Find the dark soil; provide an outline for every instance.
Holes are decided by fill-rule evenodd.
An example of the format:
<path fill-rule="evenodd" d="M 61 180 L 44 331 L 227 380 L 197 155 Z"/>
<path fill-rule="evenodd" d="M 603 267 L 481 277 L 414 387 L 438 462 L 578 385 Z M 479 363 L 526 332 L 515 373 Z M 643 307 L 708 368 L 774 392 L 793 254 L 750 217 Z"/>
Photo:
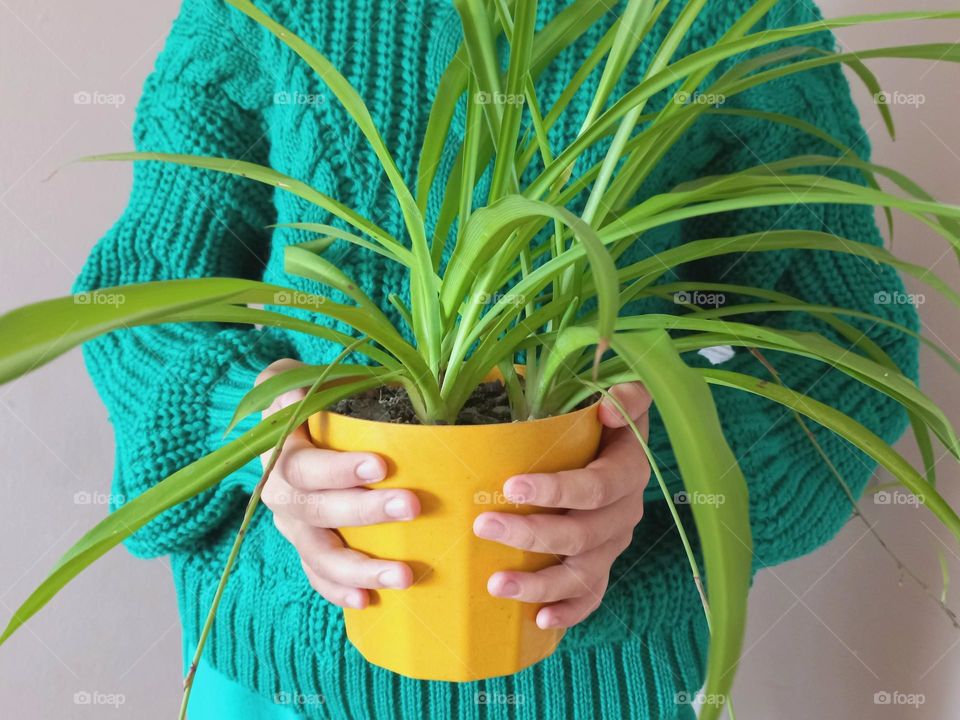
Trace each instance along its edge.
<path fill-rule="evenodd" d="M 382 422 L 405 424 L 421 424 L 403 387 L 382 387 L 342 400 L 329 408 L 333 412 L 351 417 Z M 473 393 L 457 418 L 456 425 L 476 425 L 506 423 L 512 422 L 507 392 L 500 380 L 480 384 Z M 595 403 L 599 398 L 598 394 L 583 401 L 576 409 L 581 409 Z"/>
<path fill-rule="evenodd" d="M 330 408 L 334 412 L 353 417 L 375 421 L 408 424 L 420 424 L 405 390 L 400 387 L 382 387 L 340 401 Z M 474 425 L 504 423 L 511 422 L 511 414 L 505 387 L 499 380 L 482 384 L 476 389 L 458 416 L 456 425 Z"/>

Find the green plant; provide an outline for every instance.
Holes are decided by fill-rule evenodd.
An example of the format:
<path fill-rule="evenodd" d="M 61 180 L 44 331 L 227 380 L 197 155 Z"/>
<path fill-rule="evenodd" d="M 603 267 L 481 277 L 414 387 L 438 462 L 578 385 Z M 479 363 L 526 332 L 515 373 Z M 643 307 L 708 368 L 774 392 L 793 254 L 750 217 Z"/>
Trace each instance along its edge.
<path fill-rule="evenodd" d="M 15 614 L 0 640 L 5 640 L 85 567 L 165 510 L 209 488 L 260 454 L 280 446 L 290 428 L 343 397 L 389 382 L 402 383 L 423 423 L 451 423 L 486 373 L 497 367 L 504 375 L 514 419 L 560 414 L 618 382 L 642 380 L 658 405 L 688 492 L 724 495 L 726 503 L 692 506 L 708 586 L 703 598 L 712 630 L 706 687 L 708 695 L 727 696 L 741 649 L 751 565 L 746 483 L 722 433 L 709 385 L 727 386 L 768 398 L 838 433 L 889 471 L 960 540 L 960 518 L 936 491 L 931 433 L 957 458 L 960 446 L 946 415 L 876 348 L 868 346 L 840 316 L 855 314 L 844 308 L 810 304 L 770 291 L 715 283 L 716 290 L 757 298 L 757 303 L 678 315 L 620 316 L 631 299 L 695 288 L 661 282 L 668 270 L 691 261 L 728 254 L 800 249 L 856 255 L 918 277 L 960 304 L 960 294 L 927 270 L 909 265 L 884 250 L 824 232 L 786 230 L 697 241 L 627 265 L 617 262 L 642 234 L 672 222 L 733 210 L 793 203 L 800 193 L 806 202 L 874 206 L 908 213 L 960 249 L 960 208 L 938 203 L 917 185 L 891 169 L 862 161 L 845 145 L 793 117 L 747 110 L 738 111 L 820 136 L 838 149 L 839 156 L 800 156 L 722 176 L 706 177 L 632 204 L 640 186 L 697 120 L 725 110 L 682 100 L 696 92 L 731 97 L 778 78 L 833 64 L 847 64 L 875 93 L 880 86 L 862 61 L 890 57 L 959 62 L 960 47 L 934 44 L 831 53 L 801 45 L 765 51 L 768 46 L 827 29 L 879 22 L 960 19 L 960 12 L 907 12 L 857 16 L 751 34 L 777 0 L 759 0 L 713 45 L 678 59 L 674 56 L 707 0 L 688 0 L 655 54 L 642 82 L 617 99 L 612 94 L 625 66 L 671 0 L 631 0 L 561 98 L 544 115 L 532 82 L 561 49 L 578 40 L 586 18 L 598 19 L 607 8 L 595 0 L 577 0 L 540 31 L 535 33 L 536 0 L 456 0 L 466 40 L 442 78 L 422 145 L 417 187 L 408 187 L 357 92 L 326 58 L 246 0 L 226 0 L 295 50 L 330 87 L 375 151 L 404 216 L 407 238 L 398 238 L 327 195 L 267 167 L 230 159 L 128 152 L 86 159 L 104 161 L 162 161 L 238 175 L 296 194 L 337 218 L 351 230 L 316 224 L 295 225 L 321 239 L 288 249 L 286 270 L 346 294 L 349 304 L 260 282 L 223 278 L 166 281 L 99 290 L 124 295 L 123 305 L 78 304 L 73 296 L 27 306 L 0 317 L 0 382 L 13 380 L 87 340 L 133 325 L 206 321 L 270 325 L 313 335 L 345 347 L 337 363 L 284 372 L 251 391 L 238 407 L 235 421 L 260 411 L 285 389 L 313 386 L 305 401 L 273 415 L 222 448 L 175 473 L 109 516 L 76 544 Z M 725 370 L 689 368 L 680 355 L 721 344 L 812 357 L 889 396 L 907 409 L 925 458 L 922 474 L 874 434 L 844 414 L 786 387 Z M 333 237 L 382 255 L 403 267 L 410 280 L 410 306 L 392 297 L 413 341 L 321 253 Z M 523 97 L 524 103 L 468 103 L 467 128 L 433 236 L 428 237 L 424 215 L 458 96 Z M 603 73 L 577 139 L 554 156 L 545 137 L 594 66 Z M 726 319 L 757 312 L 806 311 L 828 323 L 863 353 L 815 336 Z M 313 311 L 355 329 L 356 336 L 311 323 L 259 305 Z M 492 183 L 484 207 L 472 206 L 479 175 L 492 163 Z M 575 174 L 573 167 L 588 149 L 608 142 L 602 161 Z M 863 174 L 864 185 L 830 178 L 824 167 L 851 167 Z M 649 99 L 666 90 L 679 100 L 645 113 Z M 497 56 L 497 37 L 509 42 L 509 63 L 504 74 Z M 352 354 L 369 362 L 363 369 L 339 362 Z M 568 208 L 584 192 L 588 200 L 579 216 Z M 720 62 L 733 65 L 716 80 L 706 82 Z M 521 182 L 536 160 L 542 167 L 531 182 Z M 877 178 L 890 180 L 899 193 L 883 191 Z M 700 572 L 688 542 L 689 559 L 699 586 Z M 512 367 L 520 357 L 525 366 L 522 383 Z M 721 708 L 707 705 L 702 717 L 716 718 Z M 889 109 L 881 102 L 878 107 L 892 130 Z M 334 387 L 320 387 L 327 378 L 346 381 Z M 440 262 L 449 241 L 452 259 Z M 259 499 L 254 492 L 245 523 Z"/>

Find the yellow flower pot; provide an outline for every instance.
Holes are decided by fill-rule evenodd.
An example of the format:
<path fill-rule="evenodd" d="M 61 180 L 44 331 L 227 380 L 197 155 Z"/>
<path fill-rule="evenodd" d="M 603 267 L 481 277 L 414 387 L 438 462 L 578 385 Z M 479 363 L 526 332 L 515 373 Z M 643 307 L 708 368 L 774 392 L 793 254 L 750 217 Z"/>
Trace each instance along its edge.
<path fill-rule="evenodd" d="M 315 444 L 338 451 L 368 451 L 380 454 L 388 462 L 389 476 L 375 487 L 413 490 L 421 502 L 422 514 L 414 521 L 341 529 L 347 545 L 374 557 L 407 561 L 414 573 L 414 585 L 408 589 L 372 591 L 370 605 L 363 610 L 344 610 L 348 638 L 369 662 L 403 675 L 424 680 L 469 681 L 515 673 L 551 655 L 562 637 L 561 629 L 540 630 L 534 622 L 539 606 L 491 596 L 486 589 L 489 576 L 500 570 L 537 571 L 557 562 L 556 556 L 521 551 L 475 536 L 471 529 L 476 515 L 488 510 L 529 514 L 543 509 L 508 503 L 502 493 L 503 482 L 512 475 L 529 472 L 550 472 L 583 467 L 596 456 L 601 430 L 595 405 L 566 415 L 526 422 L 470 426 L 427 426 L 384 423 L 324 412 L 311 417 L 308 425 Z"/>

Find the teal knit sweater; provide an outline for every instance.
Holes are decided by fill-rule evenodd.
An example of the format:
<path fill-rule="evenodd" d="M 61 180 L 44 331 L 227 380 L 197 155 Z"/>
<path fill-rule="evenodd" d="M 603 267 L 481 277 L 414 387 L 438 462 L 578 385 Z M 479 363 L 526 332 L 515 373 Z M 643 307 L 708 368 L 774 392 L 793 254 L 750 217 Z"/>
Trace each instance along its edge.
<path fill-rule="evenodd" d="M 268 510 L 258 511 L 226 592 L 205 656 L 216 669 L 270 699 L 281 693 L 323 699 L 300 708 L 310 718 L 640 718 L 666 720 L 688 712 L 681 701 L 701 685 L 708 634 L 681 543 L 658 492 L 652 490 L 634 542 L 616 564 L 602 608 L 569 632 L 555 656 L 514 676 L 467 684 L 414 681 L 368 665 L 346 640 L 340 610 L 324 601 L 306 582 L 295 551 L 275 530 Z M 138 149 L 241 158 L 270 165 L 339 199 L 401 237 L 402 219 L 372 152 L 325 86 L 291 52 L 220 0 L 186 0 L 139 103 L 134 139 Z M 233 408 L 264 365 L 284 356 L 322 363 L 337 351 L 314 338 L 276 331 L 207 324 L 126 329 L 87 345 L 86 359 L 116 432 L 115 498 L 130 498 L 219 445 Z M 329 216 L 292 195 L 243 180 L 151 162 L 136 164 L 129 208 L 94 250 L 77 284 L 77 290 L 162 279 L 205 276 L 256 277 L 311 292 L 318 287 L 283 273 L 282 247 L 309 239 L 291 229 L 266 230 L 271 223 L 330 222 Z M 437 81 L 460 41 L 459 23 L 450 0 L 263 0 L 258 4 L 327 55 L 363 95 L 409 184 L 415 180 L 418 148 Z M 777 406 L 729 389 L 714 391 L 730 443 L 749 481 L 756 570 L 809 552 L 833 537 L 851 513 L 847 499 L 790 414 Z M 170 555 L 186 639 L 195 641 L 240 520 L 241 508 L 261 469 L 253 461 L 218 487 L 162 515 L 127 542 L 138 556 Z M 888 268 L 834 253 L 791 252 L 747 254 L 685 268 L 678 277 L 772 287 L 811 302 L 861 309 L 916 328 L 916 317 L 908 305 L 877 305 L 874 293 L 902 291 L 900 279 Z M 704 174 L 731 171 L 796 154 L 836 154 L 828 144 L 782 125 L 736 116 L 713 116 L 695 126 L 641 191 L 643 197 Z M 809 205 L 799 196 L 796 205 L 725 214 L 667 227 L 645 236 L 625 262 L 697 238 L 791 227 L 824 230 L 877 246 L 882 242 L 870 209 Z M 842 73 L 834 67 L 782 80 L 729 101 L 733 105 L 787 113 L 814 123 L 867 157 L 870 151 Z M 848 413 L 890 442 L 904 430 L 905 416 L 892 401 L 815 362 L 770 354 L 788 384 Z M 408 291 L 398 267 L 338 241 L 326 253 L 390 313 L 387 296 Z M 548 108 L 609 23 L 612 13 L 563 54 L 537 83 L 540 102 Z M 711 45 L 751 3 L 747 0 L 711 0 L 679 53 Z M 861 493 L 875 464 L 825 430 L 816 436 L 855 493 Z M 917 344 L 885 326 L 859 324 L 912 377 L 917 371 Z M 593 75 L 569 114 L 551 131 L 556 150 L 575 136 L 598 77 Z M 634 85 L 683 2 L 672 3 L 635 59 L 625 82 Z M 783 0 L 763 26 L 809 22 L 821 15 L 807 0 Z M 653 417 L 651 441 L 675 488 L 678 482 L 665 436 Z M 779 313 L 760 322 L 830 333 L 806 315 Z M 764 374 L 749 352 L 740 352 L 725 366 L 742 372 Z M 564 5 L 564 0 L 541 0 L 540 26 Z M 833 36 L 822 31 L 797 42 L 831 49 Z M 451 171 L 454 155 L 448 147 L 440 177 Z M 631 312 L 674 310 L 652 302 Z M 464 130 L 462 101 L 452 131 Z M 839 168 L 836 177 L 857 179 Z"/>

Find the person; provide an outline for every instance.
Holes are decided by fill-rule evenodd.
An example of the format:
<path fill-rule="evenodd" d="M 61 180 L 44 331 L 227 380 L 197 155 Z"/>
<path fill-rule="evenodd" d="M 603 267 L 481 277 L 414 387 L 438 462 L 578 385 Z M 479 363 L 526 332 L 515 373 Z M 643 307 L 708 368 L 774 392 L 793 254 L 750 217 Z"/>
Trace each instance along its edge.
<path fill-rule="evenodd" d="M 395 717 L 636 718 L 655 720 L 688 717 L 703 679 L 708 630 L 677 532 L 639 446 L 610 407 L 604 407 L 605 440 L 598 459 L 583 471 L 505 478 L 504 493 L 520 501 L 567 512 L 523 518 L 480 512 L 473 532 L 493 542 L 557 553 L 563 562 L 537 574 L 501 571 L 489 578 L 491 594 L 541 605 L 538 624 L 570 628 L 555 655 L 515 675 L 463 684 L 412 680 L 368 664 L 345 638 L 340 607 L 364 608 L 371 588 L 407 588 L 413 579 L 402 559 L 371 559 L 344 546 L 335 528 L 361 523 L 416 522 L 419 501 L 412 491 L 376 489 L 387 468 L 378 454 L 339 454 L 312 446 L 301 429 L 287 442 L 239 555 L 198 673 L 191 712 L 193 718 Z M 317 187 L 402 237 L 402 220 L 371 149 L 323 84 L 289 49 L 221 0 L 185 0 L 139 103 L 134 135 L 139 150 L 221 156 L 266 164 Z M 85 359 L 116 431 L 115 498 L 130 499 L 220 444 L 237 402 L 256 382 L 294 364 L 330 361 L 340 350 L 311 337 L 268 329 L 197 323 L 122 330 L 88 345 Z M 135 163 L 132 195 L 126 212 L 94 249 L 75 287 L 82 291 L 126 283 L 206 276 L 259 278 L 309 293 L 319 286 L 283 273 L 283 248 L 311 237 L 282 223 L 330 221 L 328 215 L 291 194 L 236 177 L 153 162 Z M 412 184 L 432 96 L 462 37 L 457 14 L 448 0 L 330 0 L 320 3 L 263 0 L 257 4 L 329 57 L 365 98 L 406 180 Z M 717 388 L 715 395 L 725 430 L 749 484 L 755 570 L 808 553 L 832 538 L 852 512 L 845 492 L 789 412 L 747 395 Z M 170 557 L 183 627 L 185 659 L 192 653 L 250 491 L 263 470 L 252 461 L 212 489 L 160 515 L 126 543 L 134 555 Z M 918 325 L 911 307 L 875 302 L 877 294 L 902 292 L 901 280 L 888 268 L 836 253 L 785 251 L 730 256 L 684 269 L 681 278 L 776 289 L 806 301 L 863 310 L 911 327 Z M 791 155 L 837 153 L 822 137 L 756 116 L 716 113 L 695 124 L 640 191 L 645 196 L 697 177 L 757 166 Z M 793 205 L 714 215 L 647 233 L 625 259 L 648 255 L 690 240 L 782 228 L 823 230 L 877 246 L 882 240 L 870 208 L 807 204 L 801 195 Z M 784 113 L 809 122 L 868 158 L 869 145 L 842 71 L 833 66 L 790 76 L 730 99 L 728 106 Z M 907 422 L 897 403 L 816 362 L 768 353 L 784 382 L 851 415 L 889 442 L 899 436 Z M 324 253 L 389 313 L 388 294 L 408 292 L 401 271 L 373 254 L 336 241 Z M 583 33 L 536 81 L 539 102 L 548 108 L 612 22 L 610 13 Z M 616 390 L 644 430 L 674 492 L 680 487 L 669 444 L 643 387 L 629 384 Z M 752 4 L 747 0 L 716 0 L 707 4 L 677 55 L 710 46 Z M 875 466 L 863 454 L 817 427 L 814 436 L 854 494 L 860 495 Z M 885 325 L 850 320 L 913 378 L 917 372 L 917 344 Z M 621 90 L 639 82 L 656 46 L 684 3 L 671 2 L 629 65 Z M 822 16 L 808 0 L 782 0 L 754 31 L 816 20 Z M 575 138 L 597 80 L 596 72 L 550 135 L 558 148 Z M 761 321 L 796 330 L 832 331 L 806 313 L 778 313 Z M 739 350 L 722 367 L 768 377 L 751 353 Z M 835 39 L 824 30 L 797 41 L 821 49 L 833 49 Z M 569 3 L 541 0 L 539 27 Z M 651 301 L 633 306 L 631 312 L 681 310 Z M 450 173 L 456 151 L 447 145 L 439 176 Z M 465 98 L 454 117 L 453 133 L 464 132 Z M 834 166 L 831 175 L 859 181 L 851 170 Z M 270 412 L 298 398 L 294 391 L 280 398 Z M 692 533 L 691 517 L 679 494 L 681 516 Z M 428 211 L 436 219 L 439 197 L 434 192 Z M 650 108 L 670 100 L 661 93 Z"/>

